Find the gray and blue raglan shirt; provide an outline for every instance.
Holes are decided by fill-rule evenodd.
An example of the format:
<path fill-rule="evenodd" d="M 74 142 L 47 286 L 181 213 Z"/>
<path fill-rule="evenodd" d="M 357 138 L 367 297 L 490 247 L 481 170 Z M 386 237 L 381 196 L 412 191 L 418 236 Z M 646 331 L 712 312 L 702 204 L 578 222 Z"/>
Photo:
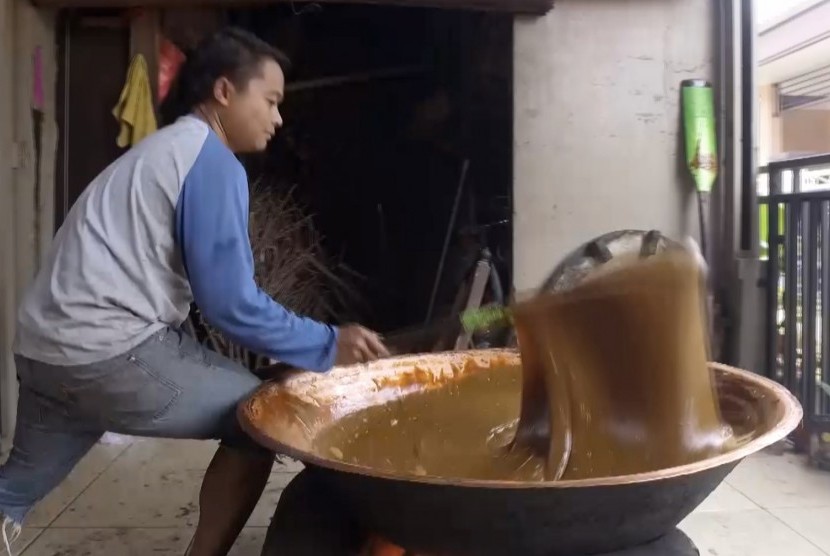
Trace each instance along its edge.
<path fill-rule="evenodd" d="M 195 301 L 208 322 L 221 330 L 228 338 L 253 351 L 301 368 L 322 371 L 331 367 L 336 353 L 337 329 L 291 313 L 256 286 L 248 229 L 249 196 L 246 172 L 240 162 L 203 120 L 187 115 L 142 141 L 106 168 L 82 193 L 57 233 L 48 258 L 24 296 L 19 311 L 15 351 L 28 358 L 57 366 L 91 364 L 125 353 L 164 327 L 179 327 L 188 315 L 190 303 Z"/>

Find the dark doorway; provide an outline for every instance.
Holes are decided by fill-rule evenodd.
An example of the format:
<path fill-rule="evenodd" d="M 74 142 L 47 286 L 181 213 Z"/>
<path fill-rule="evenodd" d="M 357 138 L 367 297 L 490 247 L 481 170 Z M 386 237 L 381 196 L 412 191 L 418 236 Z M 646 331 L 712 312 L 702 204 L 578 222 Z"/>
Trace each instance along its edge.
<path fill-rule="evenodd" d="M 91 180 L 123 152 L 115 143 L 119 127 L 111 112 L 117 101 L 126 75 L 129 59 L 129 22 L 119 11 L 65 11 L 58 26 L 58 42 L 57 117 L 60 129 L 57 156 L 57 171 L 55 213 L 55 230 L 61 225 L 69 209 Z"/>

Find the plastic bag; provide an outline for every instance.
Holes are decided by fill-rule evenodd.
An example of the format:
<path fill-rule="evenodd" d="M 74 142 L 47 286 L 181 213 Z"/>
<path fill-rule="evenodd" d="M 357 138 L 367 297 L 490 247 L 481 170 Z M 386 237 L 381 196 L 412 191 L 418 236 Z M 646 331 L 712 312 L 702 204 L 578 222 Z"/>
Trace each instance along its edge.
<path fill-rule="evenodd" d="M 171 86 L 176 77 L 181 66 L 185 59 L 184 53 L 171 41 L 163 37 L 160 42 L 158 63 L 159 67 L 159 76 L 158 89 L 159 103 L 163 101 L 169 92 Z"/>

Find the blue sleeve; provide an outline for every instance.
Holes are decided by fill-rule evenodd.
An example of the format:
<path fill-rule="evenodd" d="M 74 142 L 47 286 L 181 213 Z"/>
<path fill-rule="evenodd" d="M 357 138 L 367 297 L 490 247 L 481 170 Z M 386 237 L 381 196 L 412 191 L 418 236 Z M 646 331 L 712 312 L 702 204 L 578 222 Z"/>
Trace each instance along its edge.
<path fill-rule="evenodd" d="M 202 150 L 184 181 L 177 206 L 177 238 L 195 301 L 207 321 L 222 331 L 227 338 L 252 351 L 300 368 L 315 371 L 326 371 L 332 367 L 336 353 L 337 329 L 294 314 L 276 302 L 256 285 L 254 278 L 254 266 L 248 231 L 248 184 L 244 170 L 238 161 L 214 135 L 210 133 Z"/>

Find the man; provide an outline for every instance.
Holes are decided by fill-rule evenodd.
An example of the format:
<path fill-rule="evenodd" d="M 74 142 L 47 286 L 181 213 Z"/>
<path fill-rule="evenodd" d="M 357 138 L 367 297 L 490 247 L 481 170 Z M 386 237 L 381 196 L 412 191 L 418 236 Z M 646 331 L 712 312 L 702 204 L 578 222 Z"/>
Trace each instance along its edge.
<path fill-rule="evenodd" d="M 247 32 L 228 28 L 205 39 L 182 67 L 176 95 L 189 113 L 144 140 L 105 169 L 78 199 L 57 234 L 49 258 L 26 293 L 19 310 L 16 361 L 21 386 L 13 452 L 0 471 L 0 509 L 4 516 L 3 538 L 7 547 L 31 507 L 60 483 L 105 431 L 144 436 L 222 440 L 204 478 L 200 499 L 201 515 L 190 552 L 191 556 L 226 555 L 260 497 L 275 458 L 242 433 L 235 418 L 235 405 L 260 384 L 259 379 L 242 367 L 205 348 L 179 330 L 194 299 L 207 320 L 233 340 L 254 351 L 307 370 L 326 371 L 334 365 L 368 361 L 388 354 L 377 335 L 359 326 L 336 328 L 294 315 L 256 287 L 248 234 L 248 181 L 234 153 L 262 151 L 282 123 L 279 107 L 284 95 L 283 55 Z"/>

